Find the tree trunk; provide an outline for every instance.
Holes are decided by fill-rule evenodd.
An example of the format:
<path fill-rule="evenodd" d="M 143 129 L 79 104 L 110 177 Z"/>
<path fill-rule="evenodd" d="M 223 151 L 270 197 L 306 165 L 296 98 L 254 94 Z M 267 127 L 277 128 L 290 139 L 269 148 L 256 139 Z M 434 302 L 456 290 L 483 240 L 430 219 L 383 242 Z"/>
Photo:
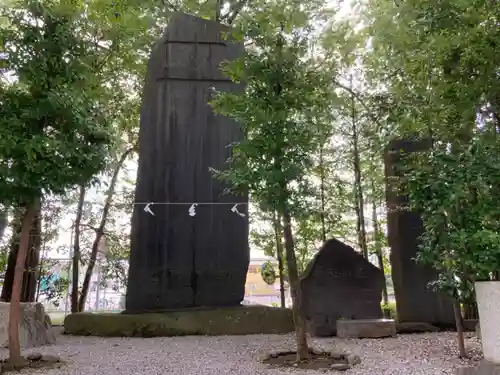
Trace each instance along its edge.
<path fill-rule="evenodd" d="M 282 232 L 279 215 L 275 211 L 274 213 L 273 224 L 275 233 L 276 251 L 278 263 L 279 278 L 280 286 L 280 297 L 281 307 L 284 308 L 286 307 L 285 291 L 284 284 L 284 274 L 283 255 Z"/>
<path fill-rule="evenodd" d="M 33 202 L 27 206 L 25 214 L 23 218 L 15 269 L 10 305 L 8 333 L 9 341 L 9 362 L 15 366 L 23 362 L 23 358 L 21 357 L 19 333 L 21 292 L 26 259 L 30 240 L 30 232 L 37 210 L 37 203 Z"/>
<path fill-rule="evenodd" d="M 467 358 L 467 353 L 465 348 L 464 335 L 463 319 L 458 300 L 455 299 L 453 305 L 454 315 L 456 326 L 457 333 L 457 337 L 459 352 L 459 356 L 462 358 Z"/>
<path fill-rule="evenodd" d="M 216 0 L 215 18 L 214 16 L 215 23 L 216 22 L 220 22 L 221 20 L 221 16 L 223 4 L 223 0 Z"/>
<path fill-rule="evenodd" d="M 110 185 L 107 192 L 106 201 L 103 210 L 100 223 L 98 228 L 96 228 L 96 232 L 92 247 L 88 266 L 84 278 L 78 306 L 78 311 L 83 313 L 92 275 L 95 265 L 99 248 L 100 241 L 104 235 L 104 231 L 107 221 L 112 202 L 119 173 L 126 159 L 135 150 L 135 146 L 126 150 L 119 159 L 115 167 Z"/>
<path fill-rule="evenodd" d="M 71 312 L 75 313 L 79 311 L 84 311 L 79 309 L 79 269 L 81 256 L 80 245 L 80 230 L 81 222 L 83 214 L 83 208 L 86 192 L 85 188 L 82 184 L 79 189 L 79 198 L 77 208 L 76 216 L 74 224 L 74 238 L 73 245 L 72 268 L 72 279 L 71 302 Z"/>
<path fill-rule="evenodd" d="M 321 209 L 320 215 L 321 227 L 321 234 L 322 242 L 325 243 L 326 241 L 326 235 L 325 212 L 325 183 L 324 162 L 323 151 L 323 147 L 324 146 L 320 147 L 320 187 Z"/>
<path fill-rule="evenodd" d="M 286 203 L 283 215 L 283 229 L 285 244 L 285 249 L 288 272 L 288 276 L 292 300 L 293 305 L 292 308 L 296 334 L 297 356 L 297 361 L 301 361 L 308 360 L 310 357 L 309 349 L 307 341 L 305 316 L 302 301 L 300 286 L 300 282 L 298 274 L 291 222 L 291 217 Z"/>
<path fill-rule="evenodd" d="M 8 223 L 8 208 L 4 206 L 0 209 L 0 239 L 1 241 L 5 232 L 5 228 L 7 227 Z"/>
<path fill-rule="evenodd" d="M 374 234 L 375 248 L 378 261 L 380 269 L 384 276 L 384 281 L 382 293 L 383 295 L 383 301 L 384 305 L 388 305 L 388 294 L 386 277 L 384 267 L 384 262 L 382 250 L 382 245 L 380 239 L 381 234 L 380 232 L 377 213 L 377 209 L 375 199 L 373 199 L 372 204 L 372 217 Z M 374 184 L 372 180 L 372 192 L 374 188 Z"/>
<path fill-rule="evenodd" d="M 36 298 L 36 294 L 40 259 L 41 237 L 41 208 L 36 206 L 28 237 L 29 241 L 24 271 L 20 297 L 21 302 L 34 302 Z M 13 221 L 12 226 L 13 235 L 12 236 L 3 286 L 1 296 L 1 300 L 5 302 L 10 302 L 13 288 L 14 276 L 17 259 L 21 233 L 22 229 L 22 222 L 24 219 L 24 214 L 20 209 Z"/>
<path fill-rule="evenodd" d="M 364 197 L 362 183 L 361 166 L 359 146 L 359 137 L 356 116 L 355 99 L 353 95 L 351 95 L 351 107 L 352 111 L 351 116 L 353 156 L 353 165 L 355 181 L 354 182 L 355 203 L 357 219 L 358 244 L 365 259 L 368 259 L 368 251 L 366 237 L 366 228 L 364 214 Z M 351 78 L 351 88 L 352 86 L 352 76 Z"/>

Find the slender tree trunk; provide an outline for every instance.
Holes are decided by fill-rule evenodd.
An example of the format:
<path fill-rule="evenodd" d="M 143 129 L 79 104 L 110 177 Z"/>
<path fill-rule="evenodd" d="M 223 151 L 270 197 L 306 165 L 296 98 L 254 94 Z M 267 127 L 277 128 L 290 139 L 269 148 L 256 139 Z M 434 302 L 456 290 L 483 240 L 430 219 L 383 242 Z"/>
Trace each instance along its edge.
<path fill-rule="evenodd" d="M 75 313 L 79 311 L 84 311 L 79 309 L 79 270 L 81 257 L 80 242 L 80 237 L 81 229 L 80 231 L 81 222 L 83 214 L 83 208 L 86 192 L 85 186 L 81 185 L 79 189 L 79 198 L 77 208 L 76 216 L 74 224 L 74 238 L 73 245 L 72 268 L 72 279 L 71 302 L 71 312 Z"/>
<path fill-rule="evenodd" d="M 0 240 L 2 240 L 5 230 L 8 224 L 8 208 L 4 206 L 0 209 Z"/>
<path fill-rule="evenodd" d="M 457 337 L 459 352 L 459 356 L 462 358 L 467 358 L 467 353 L 465 348 L 464 335 L 463 319 L 458 300 L 455 299 L 453 305 L 454 315 L 457 333 Z"/>
<path fill-rule="evenodd" d="M 41 208 L 37 206 L 30 229 L 29 234 L 28 254 L 27 252 L 25 267 L 21 289 L 21 302 L 34 302 L 36 297 L 37 282 L 38 278 L 37 276 L 40 258 L 41 236 Z M 18 255 L 18 251 L 22 227 L 22 220 L 24 220 L 24 214 L 21 207 L 17 212 L 12 224 L 13 235 L 10 244 L 10 249 L 7 262 L 7 268 L 5 274 L 4 283 L 1 295 L 1 300 L 5 302 L 10 302 L 12 293 L 15 269 Z"/>
<path fill-rule="evenodd" d="M 324 156 L 323 147 L 321 147 L 320 150 L 320 187 L 321 209 L 320 215 L 321 227 L 321 237 L 324 244 L 326 241 L 326 235 L 325 212 L 325 184 L 324 161 Z"/>
<path fill-rule="evenodd" d="M 361 163 L 360 159 L 358 127 L 357 122 L 355 96 L 354 98 L 352 87 L 352 75 L 350 79 L 351 93 L 351 123 L 353 155 L 354 185 L 355 204 L 357 217 L 358 243 L 364 257 L 368 260 L 368 251 L 366 237 L 366 228 L 364 214 L 364 197 L 362 184 Z"/>
<path fill-rule="evenodd" d="M 384 267 L 384 262 L 382 250 L 382 245 L 380 239 L 381 234 L 380 231 L 377 213 L 377 208 L 376 203 L 374 198 L 372 204 L 372 218 L 374 233 L 375 248 L 378 261 L 380 269 L 384 276 L 384 282 L 382 292 L 384 305 L 388 305 L 388 295 L 386 277 Z M 374 191 L 374 184 L 372 180 L 372 191 Z"/>
<path fill-rule="evenodd" d="M 19 333 L 20 315 L 20 305 L 21 291 L 26 258 L 30 240 L 30 232 L 37 209 L 37 203 L 34 202 L 28 205 L 22 221 L 22 227 L 17 255 L 11 299 L 10 304 L 8 333 L 9 341 L 9 362 L 16 366 L 23 362 L 23 358 L 21 357 Z"/>
<path fill-rule="evenodd" d="M 310 357 L 309 349 L 307 341 L 306 322 L 304 312 L 300 287 L 300 282 L 297 267 L 290 213 L 286 204 L 283 214 L 283 228 L 285 243 L 285 249 L 288 271 L 288 275 L 293 306 L 292 307 L 296 335 L 297 355 L 297 361 L 303 361 L 309 359 Z"/>
<path fill-rule="evenodd" d="M 223 0 L 216 0 L 215 18 L 213 19 L 217 22 L 220 22 L 221 20 L 221 16 L 223 4 Z"/>
<path fill-rule="evenodd" d="M 119 173 L 126 159 L 135 150 L 135 146 L 126 150 L 122 155 L 116 164 L 108 191 L 99 226 L 96 228 L 96 232 L 91 251 L 89 263 L 84 278 L 80 297 L 78 305 L 78 311 L 82 312 L 84 310 L 85 302 L 87 297 L 91 279 L 97 258 L 99 247 L 101 240 L 104 235 L 104 231 L 107 221 L 112 202 Z"/>
<path fill-rule="evenodd" d="M 275 211 L 274 213 L 273 224 L 275 233 L 276 251 L 278 263 L 278 267 L 280 287 L 280 297 L 281 307 L 284 308 L 286 307 L 285 291 L 284 284 L 284 270 L 283 257 L 282 230 L 279 216 Z"/>

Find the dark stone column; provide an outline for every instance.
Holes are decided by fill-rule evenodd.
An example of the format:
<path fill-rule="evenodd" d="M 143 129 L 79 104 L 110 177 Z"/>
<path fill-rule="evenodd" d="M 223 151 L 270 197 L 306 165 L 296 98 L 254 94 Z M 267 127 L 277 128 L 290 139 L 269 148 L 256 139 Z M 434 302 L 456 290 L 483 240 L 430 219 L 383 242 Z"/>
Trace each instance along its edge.
<path fill-rule="evenodd" d="M 247 197 L 222 194 L 227 186 L 213 178 L 210 168 L 224 169 L 231 151 L 229 144 L 242 138 L 241 129 L 233 120 L 213 114 L 209 103 L 214 87 L 220 90 L 240 90 L 242 86 L 233 84 L 219 69 L 220 62 L 237 58 L 243 51 L 243 45 L 229 43 L 222 34 L 227 28 L 217 23 L 180 13 L 173 16 L 163 38 L 155 46 L 149 61 L 141 113 L 138 172 L 135 198 L 136 202 L 132 221 L 130 266 L 126 302 L 126 313 L 195 307 L 237 306 L 243 299 L 246 276 L 249 262 L 248 219 L 231 212 L 232 202 L 242 203 L 238 210 L 247 215 Z M 228 203 L 216 205 L 201 204 L 196 207 L 196 217 L 189 216 L 188 210 L 192 202 Z M 160 202 L 149 206 L 155 216 L 143 211 L 146 202 Z M 169 205 L 162 202 L 178 203 Z"/>
<path fill-rule="evenodd" d="M 423 226 L 420 214 L 406 209 L 408 198 L 397 191 L 390 181 L 392 177 L 401 175 L 396 166 L 402 159 L 404 154 L 427 150 L 432 146 L 429 139 L 420 140 L 404 139 L 391 142 L 386 149 L 385 162 L 387 185 L 386 189 L 388 212 L 387 216 L 388 236 L 391 253 L 390 259 L 392 268 L 392 275 L 397 303 L 398 320 L 402 322 L 424 322 L 440 326 L 451 326 L 455 323 L 451 299 L 440 293 L 434 292 L 428 287 L 428 283 L 437 279 L 437 274 L 432 268 L 415 263 L 414 259 L 418 252 L 419 238 L 423 231 Z"/>

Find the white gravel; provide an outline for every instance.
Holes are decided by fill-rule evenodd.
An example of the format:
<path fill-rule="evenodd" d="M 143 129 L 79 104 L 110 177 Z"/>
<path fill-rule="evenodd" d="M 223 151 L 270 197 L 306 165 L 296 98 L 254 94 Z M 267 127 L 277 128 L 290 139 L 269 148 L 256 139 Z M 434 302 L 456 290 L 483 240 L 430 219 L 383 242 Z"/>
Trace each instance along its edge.
<path fill-rule="evenodd" d="M 29 370 L 34 374 L 57 375 L 196 375 L 239 375 L 318 374 L 318 371 L 289 369 L 269 369 L 257 360 L 268 352 L 293 349 L 293 335 L 253 335 L 251 336 L 211 337 L 139 338 L 107 338 L 58 336 L 58 345 L 28 350 L 24 353 L 35 352 L 60 355 L 69 364 L 57 369 Z M 349 375 L 437 375 L 456 374 L 455 368 L 475 363 L 480 355 L 478 342 L 468 333 L 467 345 L 469 350 L 475 354 L 476 358 L 468 362 L 462 361 L 457 358 L 455 333 L 427 333 L 429 334 L 399 335 L 395 338 L 368 340 L 313 339 L 313 346 L 325 349 L 339 348 L 359 355 L 362 359 L 362 364 L 343 373 Z M 0 357 L 7 357 L 7 349 L 0 349 Z"/>

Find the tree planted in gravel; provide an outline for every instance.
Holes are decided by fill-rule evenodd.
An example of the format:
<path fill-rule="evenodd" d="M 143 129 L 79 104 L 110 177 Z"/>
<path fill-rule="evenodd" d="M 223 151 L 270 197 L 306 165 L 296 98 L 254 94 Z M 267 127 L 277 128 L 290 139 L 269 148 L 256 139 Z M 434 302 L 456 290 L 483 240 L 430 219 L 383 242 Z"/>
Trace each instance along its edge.
<path fill-rule="evenodd" d="M 330 112 L 331 95 L 330 80 L 312 61 L 308 55 L 308 27 L 297 27 L 297 23 L 287 19 L 285 9 L 281 12 L 274 11 L 260 14 L 245 25 L 245 35 L 253 41 L 252 47 L 242 59 L 226 64 L 226 71 L 234 82 L 245 82 L 247 89 L 238 93 L 218 93 L 212 104 L 217 113 L 234 118 L 240 125 L 246 135 L 245 139 L 232 145 L 232 153 L 227 170 L 215 171 L 217 177 L 229 183 L 235 192 L 249 192 L 261 207 L 269 207 L 282 218 L 286 260 L 293 304 L 293 312 L 296 334 L 297 360 L 307 360 L 310 356 L 306 333 L 306 326 L 302 303 L 292 227 L 292 220 L 303 200 L 305 180 L 314 165 L 313 156 L 320 143 L 318 127 L 324 125 L 316 120 L 321 114 Z"/>
<path fill-rule="evenodd" d="M 64 2 L 58 3 L 25 0 L 2 12 L 5 20 L 0 27 L 1 74 L 4 79 L 0 80 L 0 189 L 4 204 L 24 207 L 24 213 L 17 257 L 10 310 L 9 329 L 9 361 L 16 366 L 22 366 L 19 337 L 20 307 L 20 293 L 31 224 L 43 194 L 62 194 L 67 189 L 77 184 L 87 183 L 104 165 L 113 136 L 100 113 L 97 88 L 90 73 L 93 64 L 99 64 L 86 46 L 94 41 L 76 37 L 79 13 L 74 8 L 66 6 Z"/>

